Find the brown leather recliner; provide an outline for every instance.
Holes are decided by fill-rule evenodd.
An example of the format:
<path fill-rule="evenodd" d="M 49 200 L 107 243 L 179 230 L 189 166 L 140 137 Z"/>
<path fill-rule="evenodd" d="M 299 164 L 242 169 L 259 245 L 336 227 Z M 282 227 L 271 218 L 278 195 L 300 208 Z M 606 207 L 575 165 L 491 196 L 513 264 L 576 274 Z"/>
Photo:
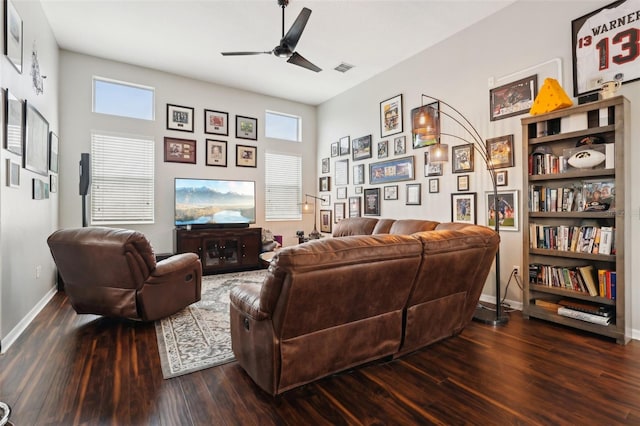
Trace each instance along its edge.
<path fill-rule="evenodd" d="M 68 297 L 75 311 L 80 314 L 92 314 L 146 321 L 153 321 L 170 315 L 201 299 L 202 270 L 200 260 L 196 254 L 190 253 L 178 254 L 157 262 L 151 245 L 142 233 L 131 230 L 102 227 L 87 227 L 59 230 L 50 235 L 47 241 Z"/>

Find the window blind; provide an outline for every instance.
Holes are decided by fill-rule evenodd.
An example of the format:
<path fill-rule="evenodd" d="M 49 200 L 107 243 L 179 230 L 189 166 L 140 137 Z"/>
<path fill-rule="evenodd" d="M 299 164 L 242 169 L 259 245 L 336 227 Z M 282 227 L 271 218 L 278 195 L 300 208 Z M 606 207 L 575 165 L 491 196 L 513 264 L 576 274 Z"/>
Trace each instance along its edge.
<path fill-rule="evenodd" d="M 290 220 L 301 220 L 302 180 L 302 160 L 301 156 L 295 155 L 266 152 L 265 157 L 265 218 L 267 221 Z"/>
<path fill-rule="evenodd" d="M 91 225 L 119 224 L 138 224 L 154 222 L 154 143 L 153 139 L 137 138 L 119 135 L 92 133 L 91 142 L 91 186 L 90 190 L 91 210 Z"/>

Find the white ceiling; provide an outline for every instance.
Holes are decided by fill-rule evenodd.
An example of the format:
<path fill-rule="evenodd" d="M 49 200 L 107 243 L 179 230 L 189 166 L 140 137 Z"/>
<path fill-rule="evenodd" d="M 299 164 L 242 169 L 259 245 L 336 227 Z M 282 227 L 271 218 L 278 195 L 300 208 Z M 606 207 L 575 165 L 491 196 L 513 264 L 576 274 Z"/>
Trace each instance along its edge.
<path fill-rule="evenodd" d="M 285 11 L 285 33 L 304 6 L 312 9 L 311 16 L 295 51 L 324 70 L 318 74 L 271 55 L 223 57 L 221 51 L 270 51 L 280 42 L 282 27 L 282 11 L 275 0 L 42 0 L 44 10 L 60 47 L 64 49 L 168 72 L 192 78 L 313 105 L 317 105 L 362 82 L 511 4 L 517 0 L 391 0 L 291 0 Z M 343 61 L 356 67 L 344 74 L 334 70 Z"/>

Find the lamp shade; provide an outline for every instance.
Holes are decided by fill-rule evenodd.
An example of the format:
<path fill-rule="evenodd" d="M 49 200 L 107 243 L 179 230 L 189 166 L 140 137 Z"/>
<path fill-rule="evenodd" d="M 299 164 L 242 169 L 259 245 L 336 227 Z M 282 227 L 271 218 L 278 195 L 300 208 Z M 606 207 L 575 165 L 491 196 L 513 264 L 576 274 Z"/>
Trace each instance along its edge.
<path fill-rule="evenodd" d="M 304 201 L 306 202 L 302 204 L 302 213 L 305 214 L 313 214 L 315 210 L 314 205 L 315 204 L 311 203 Z"/>
<path fill-rule="evenodd" d="M 435 163 L 448 162 L 449 160 L 448 151 L 449 153 L 449 144 L 444 144 L 438 143 L 429 147 L 429 162 Z"/>
<path fill-rule="evenodd" d="M 419 108 L 413 119 L 413 132 L 420 135 L 422 139 L 439 139 L 440 134 L 439 111 L 432 105 L 424 105 Z"/>

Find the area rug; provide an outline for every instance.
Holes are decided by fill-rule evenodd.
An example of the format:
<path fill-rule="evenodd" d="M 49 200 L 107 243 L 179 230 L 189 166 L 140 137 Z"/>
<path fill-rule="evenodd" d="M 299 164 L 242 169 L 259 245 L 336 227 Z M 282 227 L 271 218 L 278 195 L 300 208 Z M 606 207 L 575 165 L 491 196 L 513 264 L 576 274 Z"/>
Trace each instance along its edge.
<path fill-rule="evenodd" d="M 155 322 L 158 345 L 164 379 L 171 378 L 230 362 L 234 360 L 232 351 L 229 318 L 229 290 L 240 283 L 262 283 L 267 270 L 260 270 L 207 276 L 203 277 L 200 301 L 167 318 Z"/>

